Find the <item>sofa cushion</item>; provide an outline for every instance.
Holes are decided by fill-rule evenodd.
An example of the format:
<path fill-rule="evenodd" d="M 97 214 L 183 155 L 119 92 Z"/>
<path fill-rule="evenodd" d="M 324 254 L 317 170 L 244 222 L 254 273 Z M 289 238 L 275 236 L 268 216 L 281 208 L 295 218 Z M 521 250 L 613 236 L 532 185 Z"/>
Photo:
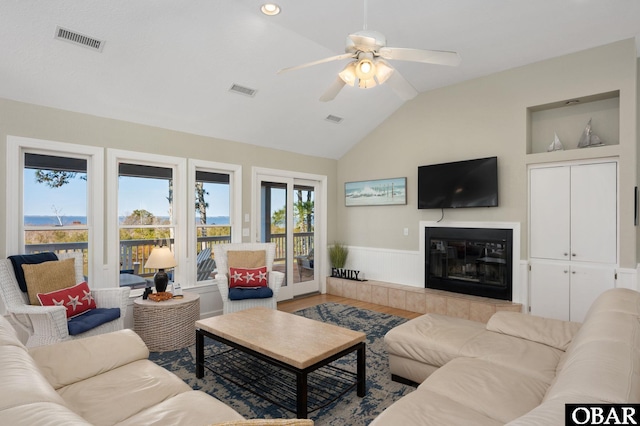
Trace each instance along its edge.
<path fill-rule="evenodd" d="M 53 291 L 71 287 L 77 284 L 75 272 L 75 258 L 71 258 L 58 261 L 52 261 L 35 264 L 23 264 L 22 266 L 24 273 L 30 305 L 41 305 L 36 295 L 39 293 L 48 293 Z"/>
<path fill-rule="evenodd" d="M 393 328 L 385 335 L 384 340 L 387 351 L 392 354 L 426 363 L 438 367 L 461 355 L 461 351 L 469 341 L 480 334 L 485 333 L 485 324 L 473 321 L 434 314 L 426 314 Z"/>
<path fill-rule="evenodd" d="M 24 264 L 38 264 L 43 262 L 59 260 L 56 254 L 52 252 L 44 252 L 42 253 L 9 256 L 8 258 L 11 262 L 13 267 L 15 276 L 21 290 L 26 293 L 27 291 L 27 287 L 22 266 Z"/>
<path fill-rule="evenodd" d="M 0 411 L 16 406 L 42 402 L 47 402 L 64 405 L 64 401 L 55 391 L 38 369 L 37 365 L 32 358 L 28 356 L 27 350 L 23 347 L 11 345 L 0 346 L 0 387 Z M 0 420 L 0 423 L 5 424 L 4 422 Z M 0 413 L 0 418 L 4 417 Z"/>
<path fill-rule="evenodd" d="M 206 425 L 214 423 L 238 420 L 243 420 L 243 417 L 233 409 L 220 401 L 215 399 L 201 391 L 188 391 L 152 406 L 138 413 L 118 424 L 118 426 L 163 425 Z"/>
<path fill-rule="evenodd" d="M 547 383 L 527 375 L 521 374 L 507 367 L 490 362 L 477 359 L 463 357 L 454 359 L 436 371 L 425 381 L 420 385 L 418 389 L 427 389 L 444 396 L 486 416 L 503 423 L 508 422 L 528 412 L 540 404 L 548 387 Z"/>
<path fill-rule="evenodd" d="M 177 376 L 165 369 L 147 360 L 140 360 L 119 367 L 100 374 L 58 389 L 58 393 L 62 396 L 70 408 L 94 425 L 114 425 L 138 413 L 155 406 L 168 399 L 192 389 Z"/>
<path fill-rule="evenodd" d="M 30 348 L 29 352 L 48 382 L 56 389 L 78 382 L 130 363 L 148 358 L 149 354 L 148 348 L 139 336 L 131 328 L 118 331 L 49 345 Z"/>
<path fill-rule="evenodd" d="M 586 397 L 569 397 L 567 398 L 558 398 L 545 401 L 526 414 L 506 424 L 506 426 L 534 426 L 561 425 L 565 425 L 565 404 L 569 403 L 582 404 L 602 404 L 603 401 Z"/>
<path fill-rule="evenodd" d="M 434 368 L 437 368 L 458 357 L 472 357 L 507 366 L 519 372 L 543 381 L 549 384 L 555 376 L 557 365 L 563 353 L 558 349 L 509 335 L 487 331 L 485 324 L 473 321 L 433 314 L 427 314 L 411 320 L 389 331 L 385 337 L 385 344 L 390 356 L 394 357 L 393 365 L 400 365 L 396 357 L 418 361 L 432 368 L 417 372 L 419 376 L 405 378 L 419 382 L 424 380 L 424 375 Z M 392 369 L 392 373 L 404 377 L 400 372 Z"/>
<path fill-rule="evenodd" d="M 517 312 L 500 311 L 493 314 L 486 326 L 487 330 L 520 338 L 554 347 L 561 350 L 566 350 L 569 344 L 580 327 L 580 323 L 557 320 L 519 313 Z"/>
<path fill-rule="evenodd" d="M 96 309 L 96 304 L 87 282 L 83 282 L 71 287 L 53 291 L 48 293 L 38 293 L 37 298 L 42 306 L 65 306 L 67 313 L 67 319 L 81 314 L 91 309 Z"/>
<path fill-rule="evenodd" d="M 119 308 L 98 308 L 89 310 L 82 314 L 69 319 L 67 324 L 68 326 L 69 335 L 75 336 L 95 328 L 101 325 L 119 318 L 121 313 Z"/>
<path fill-rule="evenodd" d="M 471 408 L 466 404 L 462 404 L 436 392 L 426 389 L 419 389 L 401 398 L 381 413 L 369 426 L 410 426 L 419 425 L 442 426 L 458 425 L 489 426 L 502 426 L 504 423 L 483 414 Z"/>
<path fill-rule="evenodd" d="M 50 402 L 38 402 L 34 403 L 27 403 L 2 410 L 0 416 L 3 425 L 54 426 L 62 425 L 67 426 L 91 426 L 91 424 L 65 406 L 64 405 Z"/>

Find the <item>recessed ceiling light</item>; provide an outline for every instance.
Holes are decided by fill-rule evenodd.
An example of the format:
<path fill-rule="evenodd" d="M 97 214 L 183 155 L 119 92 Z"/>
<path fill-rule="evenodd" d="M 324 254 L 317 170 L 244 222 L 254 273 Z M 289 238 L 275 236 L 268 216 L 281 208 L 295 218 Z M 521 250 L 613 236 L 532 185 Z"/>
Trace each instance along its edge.
<path fill-rule="evenodd" d="M 266 3 L 261 6 L 261 12 L 266 15 L 270 16 L 274 16 L 280 13 L 281 9 L 280 8 L 277 4 L 271 3 Z"/>

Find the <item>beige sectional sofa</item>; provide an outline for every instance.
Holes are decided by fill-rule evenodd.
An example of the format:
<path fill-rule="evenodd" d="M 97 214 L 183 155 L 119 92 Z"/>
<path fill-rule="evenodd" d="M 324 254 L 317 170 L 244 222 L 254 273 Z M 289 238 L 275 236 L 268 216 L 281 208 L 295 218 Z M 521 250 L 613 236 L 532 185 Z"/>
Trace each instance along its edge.
<path fill-rule="evenodd" d="M 430 314 L 414 319 L 391 330 L 385 337 L 392 374 L 398 379 L 420 383 L 416 390 L 393 404 L 375 419 L 371 426 L 392 425 L 563 425 L 566 403 L 640 403 L 640 293 L 626 289 L 612 289 L 603 294 L 594 302 L 583 324 L 547 319 L 514 312 L 497 312 L 487 324 Z"/>
<path fill-rule="evenodd" d="M 97 336 L 28 349 L 20 342 L 10 324 L 4 317 L 0 317 L 0 423 L 8 425 L 152 425 L 203 425 L 244 419 L 241 415 L 223 403 L 201 391 L 194 391 L 178 377 L 147 359 L 149 352 L 143 341 L 132 330 L 123 330 Z"/>

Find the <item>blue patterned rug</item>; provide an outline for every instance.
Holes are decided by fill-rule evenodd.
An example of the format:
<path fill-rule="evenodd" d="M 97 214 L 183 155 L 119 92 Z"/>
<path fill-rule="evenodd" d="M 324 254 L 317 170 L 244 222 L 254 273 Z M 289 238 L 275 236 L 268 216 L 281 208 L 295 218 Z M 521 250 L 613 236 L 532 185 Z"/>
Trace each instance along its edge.
<path fill-rule="evenodd" d="M 326 303 L 294 312 L 299 315 L 316 320 L 363 332 L 367 335 L 366 361 L 367 367 L 367 395 L 363 398 L 357 397 L 355 387 L 337 400 L 325 407 L 313 412 L 309 416 L 317 426 L 363 426 L 368 424 L 384 409 L 403 396 L 411 392 L 414 388 L 391 381 L 387 357 L 384 347 L 383 336 L 392 328 L 406 321 L 406 319 L 394 316 L 335 303 Z M 194 389 L 204 391 L 229 405 L 246 418 L 295 418 L 294 414 L 269 402 L 207 370 L 203 379 L 196 379 L 194 367 L 195 363 L 195 346 L 175 351 L 152 353 L 150 359 L 160 365 L 176 374 Z M 205 356 L 224 351 L 226 347 L 205 337 Z M 351 354 L 333 363 L 343 369 L 355 371 L 355 354 Z"/>

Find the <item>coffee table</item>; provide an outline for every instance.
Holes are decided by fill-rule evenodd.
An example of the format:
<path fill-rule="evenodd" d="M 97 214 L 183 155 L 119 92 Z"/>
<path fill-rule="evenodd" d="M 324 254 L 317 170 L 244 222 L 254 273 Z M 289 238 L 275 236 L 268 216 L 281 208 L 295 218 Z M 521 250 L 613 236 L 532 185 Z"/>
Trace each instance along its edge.
<path fill-rule="evenodd" d="M 297 315 L 261 307 L 258 307 L 196 321 L 196 377 L 203 378 L 205 367 L 218 374 L 220 368 L 234 363 L 233 359 L 226 359 L 214 368 L 209 365 L 204 355 L 204 336 L 209 337 L 254 357 L 265 366 L 273 366 L 295 374 L 295 411 L 283 404 L 282 407 L 295 412 L 298 418 L 307 418 L 309 411 L 308 403 L 309 379 L 310 373 L 317 374 L 322 369 L 322 378 L 331 375 L 341 376 L 347 371 L 327 365 L 353 352 L 357 354 L 356 373 L 350 373 L 355 383 L 351 383 L 349 388 L 356 386 L 358 397 L 364 397 L 366 393 L 365 343 L 366 335 L 363 333 L 305 318 Z M 254 383 L 245 383 L 249 390 L 279 405 L 277 398 L 271 398 L 249 387 Z M 346 392 L 344 391 L 327 402 L 313 409 L 321 408 Z M 266 383 L 271 384 L 273 377 L 263 377 Z M 329 385 L 325 392 L 330 394 L 333 385 Z M 256 382 L 261 379 L 246 378 L 247 381 Z M 260 371 L 265 371 L 265 367 L 260 367 Z M 248 357 L 242 355 L 243 361 Z"/>

